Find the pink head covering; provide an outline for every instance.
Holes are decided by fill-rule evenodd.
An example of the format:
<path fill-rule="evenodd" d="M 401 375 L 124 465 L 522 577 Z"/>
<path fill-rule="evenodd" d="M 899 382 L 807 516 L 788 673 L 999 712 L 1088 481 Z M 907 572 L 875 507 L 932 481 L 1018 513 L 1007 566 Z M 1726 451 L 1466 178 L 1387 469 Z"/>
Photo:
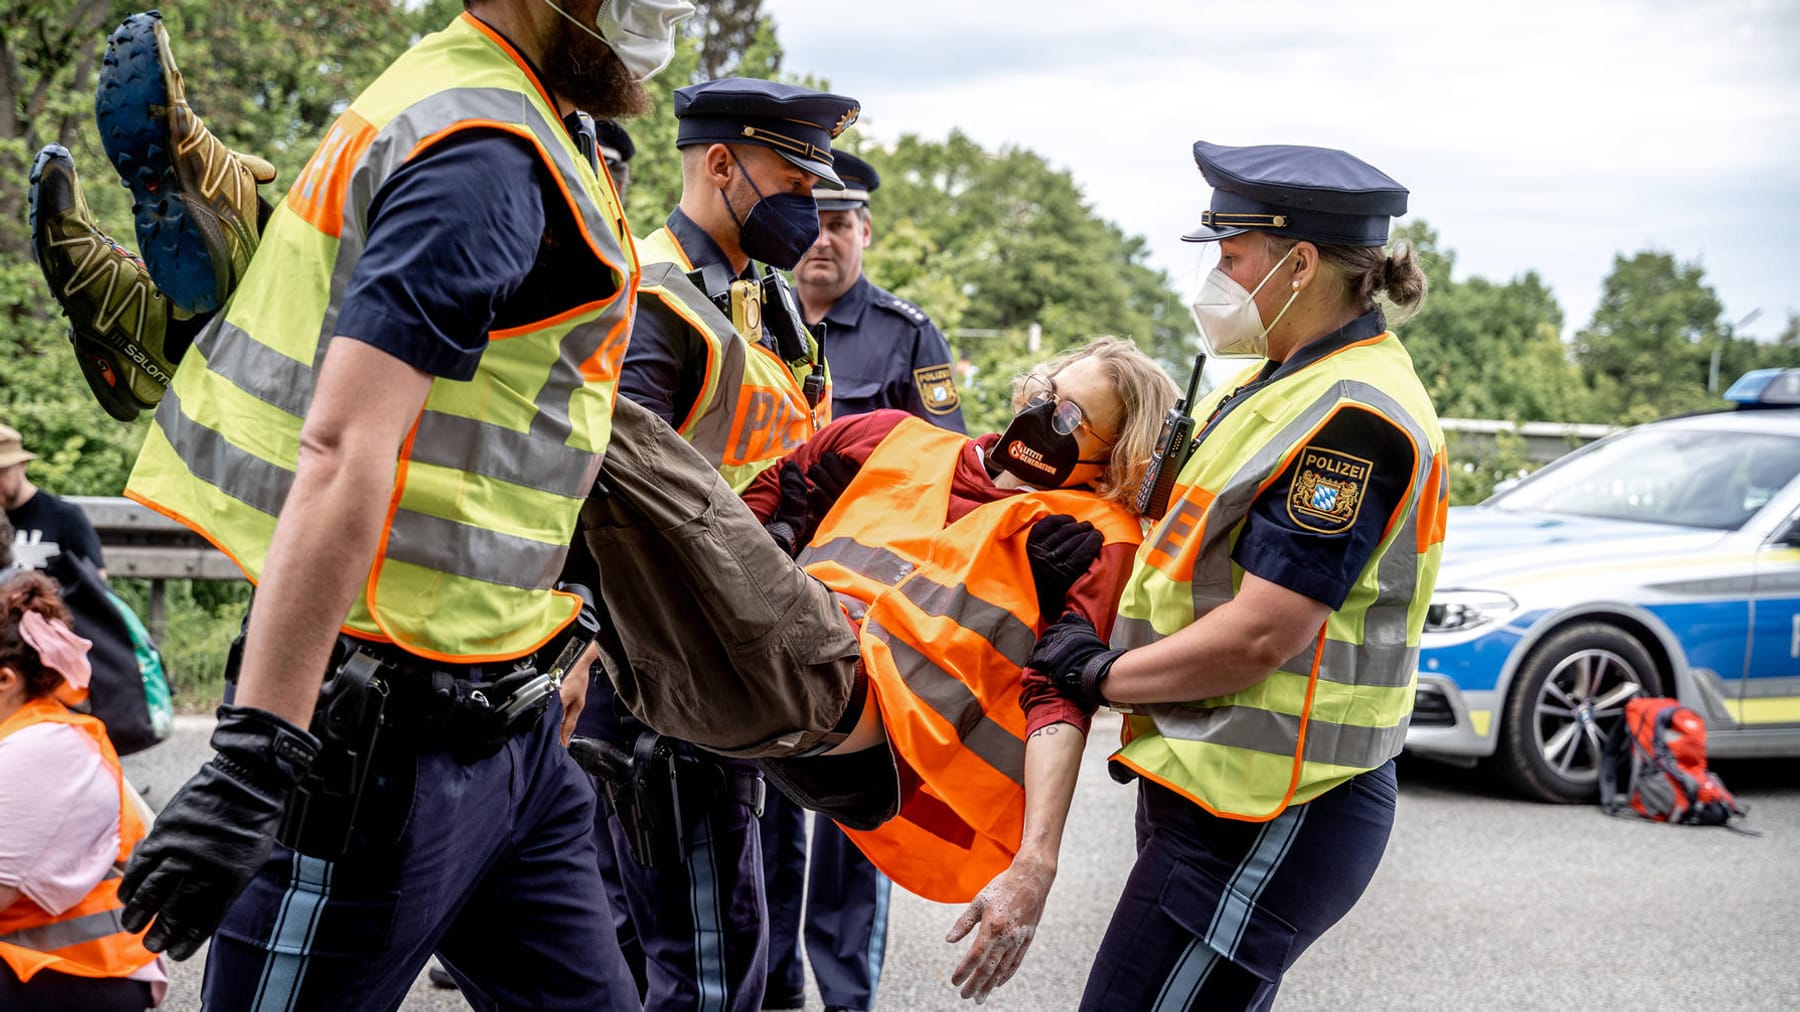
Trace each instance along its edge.
<path fill-rule="evenodd" d="M 47 667 L 61 674 L 70 685 L 77 689 L 86 689 L 91 677 L 91 668 L 88 658 L 91 642 L 75 634 L 62 619 L 47 619 L 37 611 L 26 609 L 20 619 L 20 634 L 22 639 L 38 652 L 41 662 Z"/>

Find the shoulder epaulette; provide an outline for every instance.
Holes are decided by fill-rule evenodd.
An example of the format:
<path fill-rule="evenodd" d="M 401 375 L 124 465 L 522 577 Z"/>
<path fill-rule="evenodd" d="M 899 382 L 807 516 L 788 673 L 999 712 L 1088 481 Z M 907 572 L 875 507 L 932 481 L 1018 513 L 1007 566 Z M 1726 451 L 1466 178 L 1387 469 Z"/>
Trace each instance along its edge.
<path fill-rule="evenodd" d="M 878 289 L 878 293 L 874 301 L 876 305 L 892 311 L 920 325 L 930 323 L 930 318 L 917 306 L 885 290 Z"/>

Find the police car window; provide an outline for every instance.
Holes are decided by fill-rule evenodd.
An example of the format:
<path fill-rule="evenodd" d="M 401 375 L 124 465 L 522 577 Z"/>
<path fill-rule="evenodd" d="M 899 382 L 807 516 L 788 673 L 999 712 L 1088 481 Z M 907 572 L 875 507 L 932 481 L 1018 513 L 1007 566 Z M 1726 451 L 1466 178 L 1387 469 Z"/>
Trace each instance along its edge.
<path fill-rule="evenodd" d="M 1800 439 L 1778 435 L 1652 427 L 1632 431 L 1548 468 L 1493 499 L 1490 505 L 1508 510 L 1548 512 L 1726 530 L 1738 528 L 1800 473 Z"/>

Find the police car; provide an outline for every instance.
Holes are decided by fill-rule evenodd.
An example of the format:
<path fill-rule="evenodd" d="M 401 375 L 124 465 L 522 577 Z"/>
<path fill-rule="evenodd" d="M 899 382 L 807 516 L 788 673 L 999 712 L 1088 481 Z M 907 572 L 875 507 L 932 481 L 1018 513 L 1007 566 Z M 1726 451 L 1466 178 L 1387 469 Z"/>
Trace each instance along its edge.
<path fill-rule="evenodd" d="M 1526 795 L 1551 802 L 1593 799 L 1602 744 L 1633 694 L 1674 696 L 1706 717 L 1712 756 L 1800 755 L 1800 369 L 1752 371 L 1726 393 L 1738 409 L 1662 420 L 1625 430 L 1569 454 L 1477 506 L 1452 509 L 1439 578 L 1426 622 L 1408 751 L 1437 758 L 1487 760 Z"/>

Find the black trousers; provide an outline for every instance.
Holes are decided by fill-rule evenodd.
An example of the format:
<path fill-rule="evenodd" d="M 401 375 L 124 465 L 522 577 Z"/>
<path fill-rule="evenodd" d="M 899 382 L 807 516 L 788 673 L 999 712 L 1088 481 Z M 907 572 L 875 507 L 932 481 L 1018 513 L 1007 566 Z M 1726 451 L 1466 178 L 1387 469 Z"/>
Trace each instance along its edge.
<path fill-rule="evenodd" d="M 83 978 L 44 969 L 34 974 L 29 982 L 21 982 L 8 963 L 0 962 L 0 1008 L 9 1012 L 141 1012 L 150 1007 L 152 996 L 151 986 L 147 982 L 114 978 Z"/>
<path fill-rule="evenodd" d="M 1220 819 L 1167 788 L 1142 780 L 1137 815 L 1138 856 L 1093 964 L 1080 1007 L 1085 1010 L 1269 1009 L 1285 972 L 1311 944 L 1353 907 L 1371 880 L 1385 850 L 1393 822 L 1397 792 L 1394 764 L 1390 761 L 1264 823 Z"/>

